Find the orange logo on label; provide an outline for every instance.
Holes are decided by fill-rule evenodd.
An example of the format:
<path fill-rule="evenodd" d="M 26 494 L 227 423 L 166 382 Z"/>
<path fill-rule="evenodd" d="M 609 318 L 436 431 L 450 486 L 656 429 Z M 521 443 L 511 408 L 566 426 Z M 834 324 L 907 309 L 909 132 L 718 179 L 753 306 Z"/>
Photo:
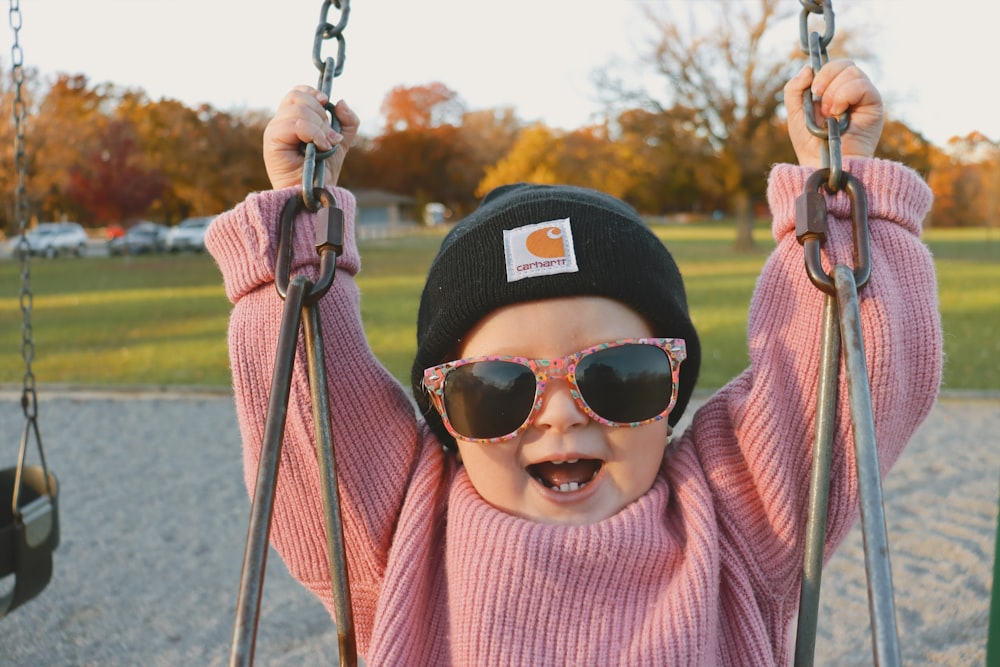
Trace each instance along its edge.
<path fill-rule="evenodd" d="M 578 268 L 574 249 L 572 229 L 568 218 L 527 225 L 503 231 L 504 256 L 508 283 L 522 279 L 577 272 Z"/>
<path fill-rule="evenodd" d="M 565 251 L 562 229 L 553 226 L 539 229 L 531 233 L 525 240 L 525 246 L 527 250 L 537 257 L 546 258 L 564 257 Z"/>

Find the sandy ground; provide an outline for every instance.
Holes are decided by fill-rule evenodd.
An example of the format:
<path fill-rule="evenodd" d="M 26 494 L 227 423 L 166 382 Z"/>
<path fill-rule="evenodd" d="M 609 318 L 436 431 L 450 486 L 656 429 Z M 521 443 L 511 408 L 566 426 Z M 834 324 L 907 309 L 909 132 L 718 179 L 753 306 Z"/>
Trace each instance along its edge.
<path fill-rule="evenodd" d="M 41 391 L 40 427 L 49 463 L 60 480 L 61 543 L 55 554 L 55 574 L 48 588 L 0 622 L 0 664 L 8 666 L 225 665 L 228 660 L 249 508 L 241 473 L 239 438 L 230 396 L 214 394 L 112 394 Z M 1000 397 L 943 397 L 884 484 L 897 616 L 903 665 L 984 665 L 1000 477 Z M 278 557 L 268 559 L 255 665 L 335 665 L 336 634 L 322 606 L 289 577 Z M 824 571 L 816 665 L 872 665 L 861 535 L 857 528 Z M 23 420 L 17 393 L 0 392 L 0 466 L 14 466 Z M 0 591 L 9 590 L 9 578 L 0 582 Z"/>

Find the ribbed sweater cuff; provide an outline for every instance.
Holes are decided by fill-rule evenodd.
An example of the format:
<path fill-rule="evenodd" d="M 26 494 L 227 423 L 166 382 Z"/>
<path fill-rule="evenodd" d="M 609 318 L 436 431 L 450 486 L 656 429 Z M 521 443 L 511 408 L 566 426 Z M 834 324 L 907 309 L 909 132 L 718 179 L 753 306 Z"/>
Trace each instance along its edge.
<path fill-rule="evenodd" d="M 252 193 L 239 205 L 217 217 L 206 232 L 205 246 L 218 264 L 222 273 L 227 297 L 234 303 L 242 296 L 260 286 L 274 281 L 276 255 L 282 209 L 288 200 L 301 192 L 297 186 L 284 189 Z M 292 276 L 302 272 L 315 276 L 319 261 L 314 242 L 313 214 L 303 209 L 294 221 Z M 343 188 L 333 188 L 332 193 L 337 205 L 344 213 L 344 251 L 337 263 L 337 268 L 355 276 L 361 265 L 354 238 L 354 231 L 356 203 L 353 194 Z"/>
<path fill-rule="evenodd" d="M 887 160 L 851 158 L 844 161 L 844 170 L 857 178 L 864 187 L 867 203 L 869 220 L 880 219 L 897 223 L 916 235 L 920 234 L 921 224 L 933 201 L 931 190 L 917 172 L 903 164 Z M 803 193 L 807 179 L 816 170 L 795 165 L 780 164 L 773 167 L 768 182 L 768 202 L 773 216 L 772 231 L 776 240 L 795 232 L 795 213 L 796 199 Z M 845 192 L 839 192 L 836 196 L 826 195 L 828 213 L 836 218 L 850 219 L 852 212 L 851 201 Z"/>

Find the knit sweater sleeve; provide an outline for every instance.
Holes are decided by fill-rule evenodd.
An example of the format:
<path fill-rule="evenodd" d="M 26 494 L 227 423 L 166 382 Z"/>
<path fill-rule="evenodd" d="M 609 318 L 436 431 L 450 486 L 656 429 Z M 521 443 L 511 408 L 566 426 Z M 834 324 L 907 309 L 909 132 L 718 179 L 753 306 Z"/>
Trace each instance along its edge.
<path fill-rule="evenodd" d="M 333 287 L 318 303 L 326 361 L 331 416 L 356 623 L 361 645 L 366 644 L 392 533 L 419 450 L 420 432 L 412 404 L 401 387 L 374 357 L 363 334 L 355 275 L 361 263 L 354 239 L 355 200 L 347 190 L 335 189 L 333 195 L 345 215 L 345 249 L 338 261 Z M 274 288 L 276 246 L 282 206 L 299 191 L 293 188 L 252 194 L 241 204 L 216 219 L 206 233 L 206 245 L 221 269 L 228 298 L 234 303 L 229 326 L 229 351 L 236 407 L 243 445 L 244 472 L 251 497 L 254 491 L 284 303 Z M 294 366 L 274 506 L 271 540 L 293 575 L 307 586 L 331 609 L 332 604 L 311 399 L 303 338 L 300 332 Z M 307 210 L 295 220 L 291 276 L 304 274 L 314 279 L 318 273 L 318 255 L 313 245 L 311 215 Z"/>
<path fill-rule="evenodd" d="M 795 201 L 812 169 L 778 164 L 769 176 L 768 195 L 777 246 L 762 270 L 751 303 L 748 322 L 749 368 L 709 400 L 694 418 L 691 434 L 716 499 L 723 539 L 740 552 L 739 560 L 757 564 L 757 575 L 775 594 L 786 595 L 797 589 L 802 554 L 817 397 L 824 293 L 812 285 L 805 272 L 803 250 L 795 237 Z M 921 223 L 933 200 L 929 189 L 916 173 L 900 164 L 879 160 L 848 160 L 844 168 L 858 178 L 866 191 L 871 242 L 871 279 L 860 291 L 860 317 L 870 383 L 881 475 L 885 475 L 933 404 L 941 382 L 942 342 L 935 276 L 930 253 L 919 239 Z M 857 517 L 858 493 L 845 371 L 842 367 L 839 387 L 825 556 L 829 558 Z M 826 195 L 830 230 L 823 248 L 823 265 L 828 272 L 836 262 L 854 266 L 850 200 L 845 193 Z"/>

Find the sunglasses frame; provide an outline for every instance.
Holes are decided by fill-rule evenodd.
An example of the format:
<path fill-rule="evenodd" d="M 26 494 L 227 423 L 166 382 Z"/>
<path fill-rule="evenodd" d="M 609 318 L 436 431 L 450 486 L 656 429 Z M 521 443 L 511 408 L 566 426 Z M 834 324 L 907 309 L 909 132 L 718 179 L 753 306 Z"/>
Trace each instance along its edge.
<path fill-rule="evenodd" d="M 545 388 L 550 379 L 564 379 L 569 383 L 570 393 L 575 402 L 592 420 L 605 426 L 620 427 L 637 427 L 661 420 L 668 415 L 676 404 L 679 384 L 680 365 L 686 357 L 686 343 L 684 339 L 674 338 L 628 338 L 599 344 L 557 359 L 537 359 L 508 355 L 487 355 L 454 360 L 428 368 L 424 371 L 423 386 L 449 433 L 457 439 L 483 444 L 492 444 L 508 441 L 523 433 L 533 422 L 543 403 Z M 643 345 L 656 347 L 666 354 L 671 368 L 672 380 L 672 391 L 670 399 L 664 410 L 656 416 L 637 422 L 615 422 L 600 416 L 585 401 L 576 379 L 576 368 L 583 359 L 592 354 L 608 349 L 632 345 Z M 516 430 L 501 436 L 486 438 L 468 437 L 457 432 L 450 422 L 445 405 L 444 390 L 446 379 L 449 373 L 462 366 L 483 361 L 502 361 L 516 363 L 529 369 L 535 377 L 535 394 L 532 406 L 522 424 Z"/>

